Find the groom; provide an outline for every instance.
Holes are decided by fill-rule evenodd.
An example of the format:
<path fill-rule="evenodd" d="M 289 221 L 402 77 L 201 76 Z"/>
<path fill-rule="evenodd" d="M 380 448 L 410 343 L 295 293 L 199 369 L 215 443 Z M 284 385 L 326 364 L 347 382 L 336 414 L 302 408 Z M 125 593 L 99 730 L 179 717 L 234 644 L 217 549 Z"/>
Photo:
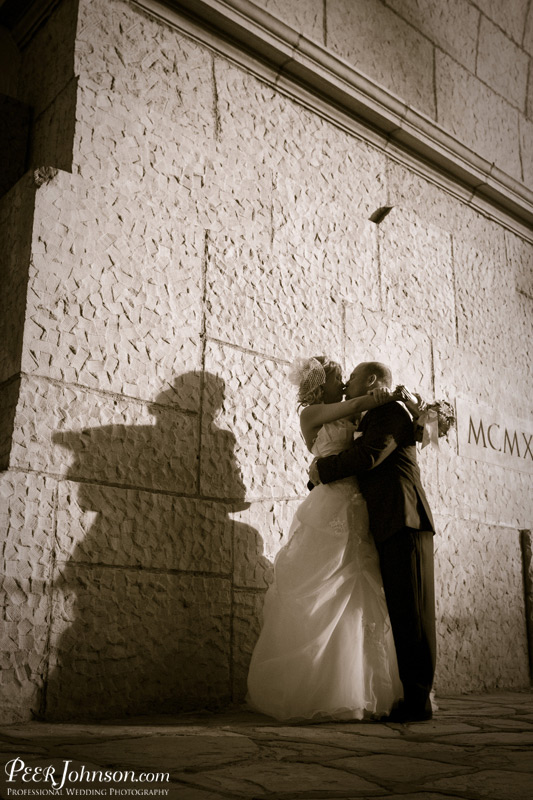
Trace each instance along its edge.
<path fill-rule="evenodd" d="M 405 408 L 397 402 L 389 402 L 366 412 L 358 429 L 364 434 L 356 439 L 350 448 L 338 454 L 318 459 L 311 467 L 310 478 L 312 483 L 329 483 L 355 474 L 367 503 L 371 530 L 377 546 L 386 598 L 394 637 L 400 676 L 404 690 L 404 702 L 388 717 L 392 721 L 417 721 L 430 719 L 432 715 L 430 696 L 436 661 L 434 581 L 433 568 L 433 519 L 420 478 L 412 420 Z M 380 362 L 364 362 L 354 369 L 346 386 L 346 398 L 350 399 L 364 395 L 377 388 L 390 388 L 392 380 L 390 368 Z"/>

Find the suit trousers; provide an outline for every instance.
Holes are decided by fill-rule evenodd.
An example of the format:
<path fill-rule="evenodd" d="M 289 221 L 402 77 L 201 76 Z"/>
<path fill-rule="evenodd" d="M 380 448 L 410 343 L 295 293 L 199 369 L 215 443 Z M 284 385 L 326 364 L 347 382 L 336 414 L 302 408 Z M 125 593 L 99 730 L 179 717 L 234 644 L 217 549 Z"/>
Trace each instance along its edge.
<path fill-rule="evenodd" d="M 406 706 L 415 711 L 429 711 L 431 707 L 429 695 L 433 682 L 436 660 L 435 604 L 433 549 L 433 532 L 403 528 L 384 541 L 377 543 L 383 582 L 393 633 L 398 662 L 399 673 L 404 689 L 404 698 Z"/>

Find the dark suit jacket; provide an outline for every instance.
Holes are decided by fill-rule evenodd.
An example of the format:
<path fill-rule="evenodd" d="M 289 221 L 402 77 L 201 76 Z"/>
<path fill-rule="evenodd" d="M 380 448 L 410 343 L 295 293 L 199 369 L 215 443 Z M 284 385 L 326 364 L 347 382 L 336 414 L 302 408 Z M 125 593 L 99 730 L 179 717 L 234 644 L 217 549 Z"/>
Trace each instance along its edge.
<path fill-rule="evenodd" d="M 318 459 L 317 466 L 321 481 L 326 484 L 349 476 L 356 476 L 368 506 L 371 532 L 377 542 L 383 541 L 404 527 L 420 530 L 434 531 L 433 519 L 420 478 L 420 473 L 416 458 L 416 447 L 412 420 L 405 408 L 397 402 L 390 402 L 367 412 L 358 429 L 364 434 L 357 438 L 350 448 L 338 454 Z"/>

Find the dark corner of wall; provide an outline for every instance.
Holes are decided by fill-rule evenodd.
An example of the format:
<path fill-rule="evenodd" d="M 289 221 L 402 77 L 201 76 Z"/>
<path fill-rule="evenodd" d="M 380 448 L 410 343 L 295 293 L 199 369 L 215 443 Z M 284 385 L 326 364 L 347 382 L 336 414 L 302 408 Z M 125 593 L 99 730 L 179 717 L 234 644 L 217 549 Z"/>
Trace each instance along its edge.
<path fill-rule="evenodd" d="M 77 17 L 77 0 L 4 0 L 0 5 L 0 197 L 12 188 L 28 170 L 44 165 L 67 171 L 72 170 L 77 84 L 74 72 L 74 51 Z"/>

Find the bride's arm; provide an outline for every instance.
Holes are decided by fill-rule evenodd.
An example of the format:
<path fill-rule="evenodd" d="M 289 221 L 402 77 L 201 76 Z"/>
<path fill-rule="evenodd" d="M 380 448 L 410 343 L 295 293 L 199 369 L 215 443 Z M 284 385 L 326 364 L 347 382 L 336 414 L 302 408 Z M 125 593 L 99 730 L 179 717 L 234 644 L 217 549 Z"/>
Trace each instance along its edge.
<path fill-rule="evenodd" d="M 393 398 L 391 394 L 383 390 L 376 396 L 371 394 L 336 403 L 316 404 L 305 407 L 300 414 L 300 424 L 303 436 L 310 451 L 319 430 L 325 423 L 354 416 L 364 411 L 372 409 L 386 402 L 390 402 Z"/>

